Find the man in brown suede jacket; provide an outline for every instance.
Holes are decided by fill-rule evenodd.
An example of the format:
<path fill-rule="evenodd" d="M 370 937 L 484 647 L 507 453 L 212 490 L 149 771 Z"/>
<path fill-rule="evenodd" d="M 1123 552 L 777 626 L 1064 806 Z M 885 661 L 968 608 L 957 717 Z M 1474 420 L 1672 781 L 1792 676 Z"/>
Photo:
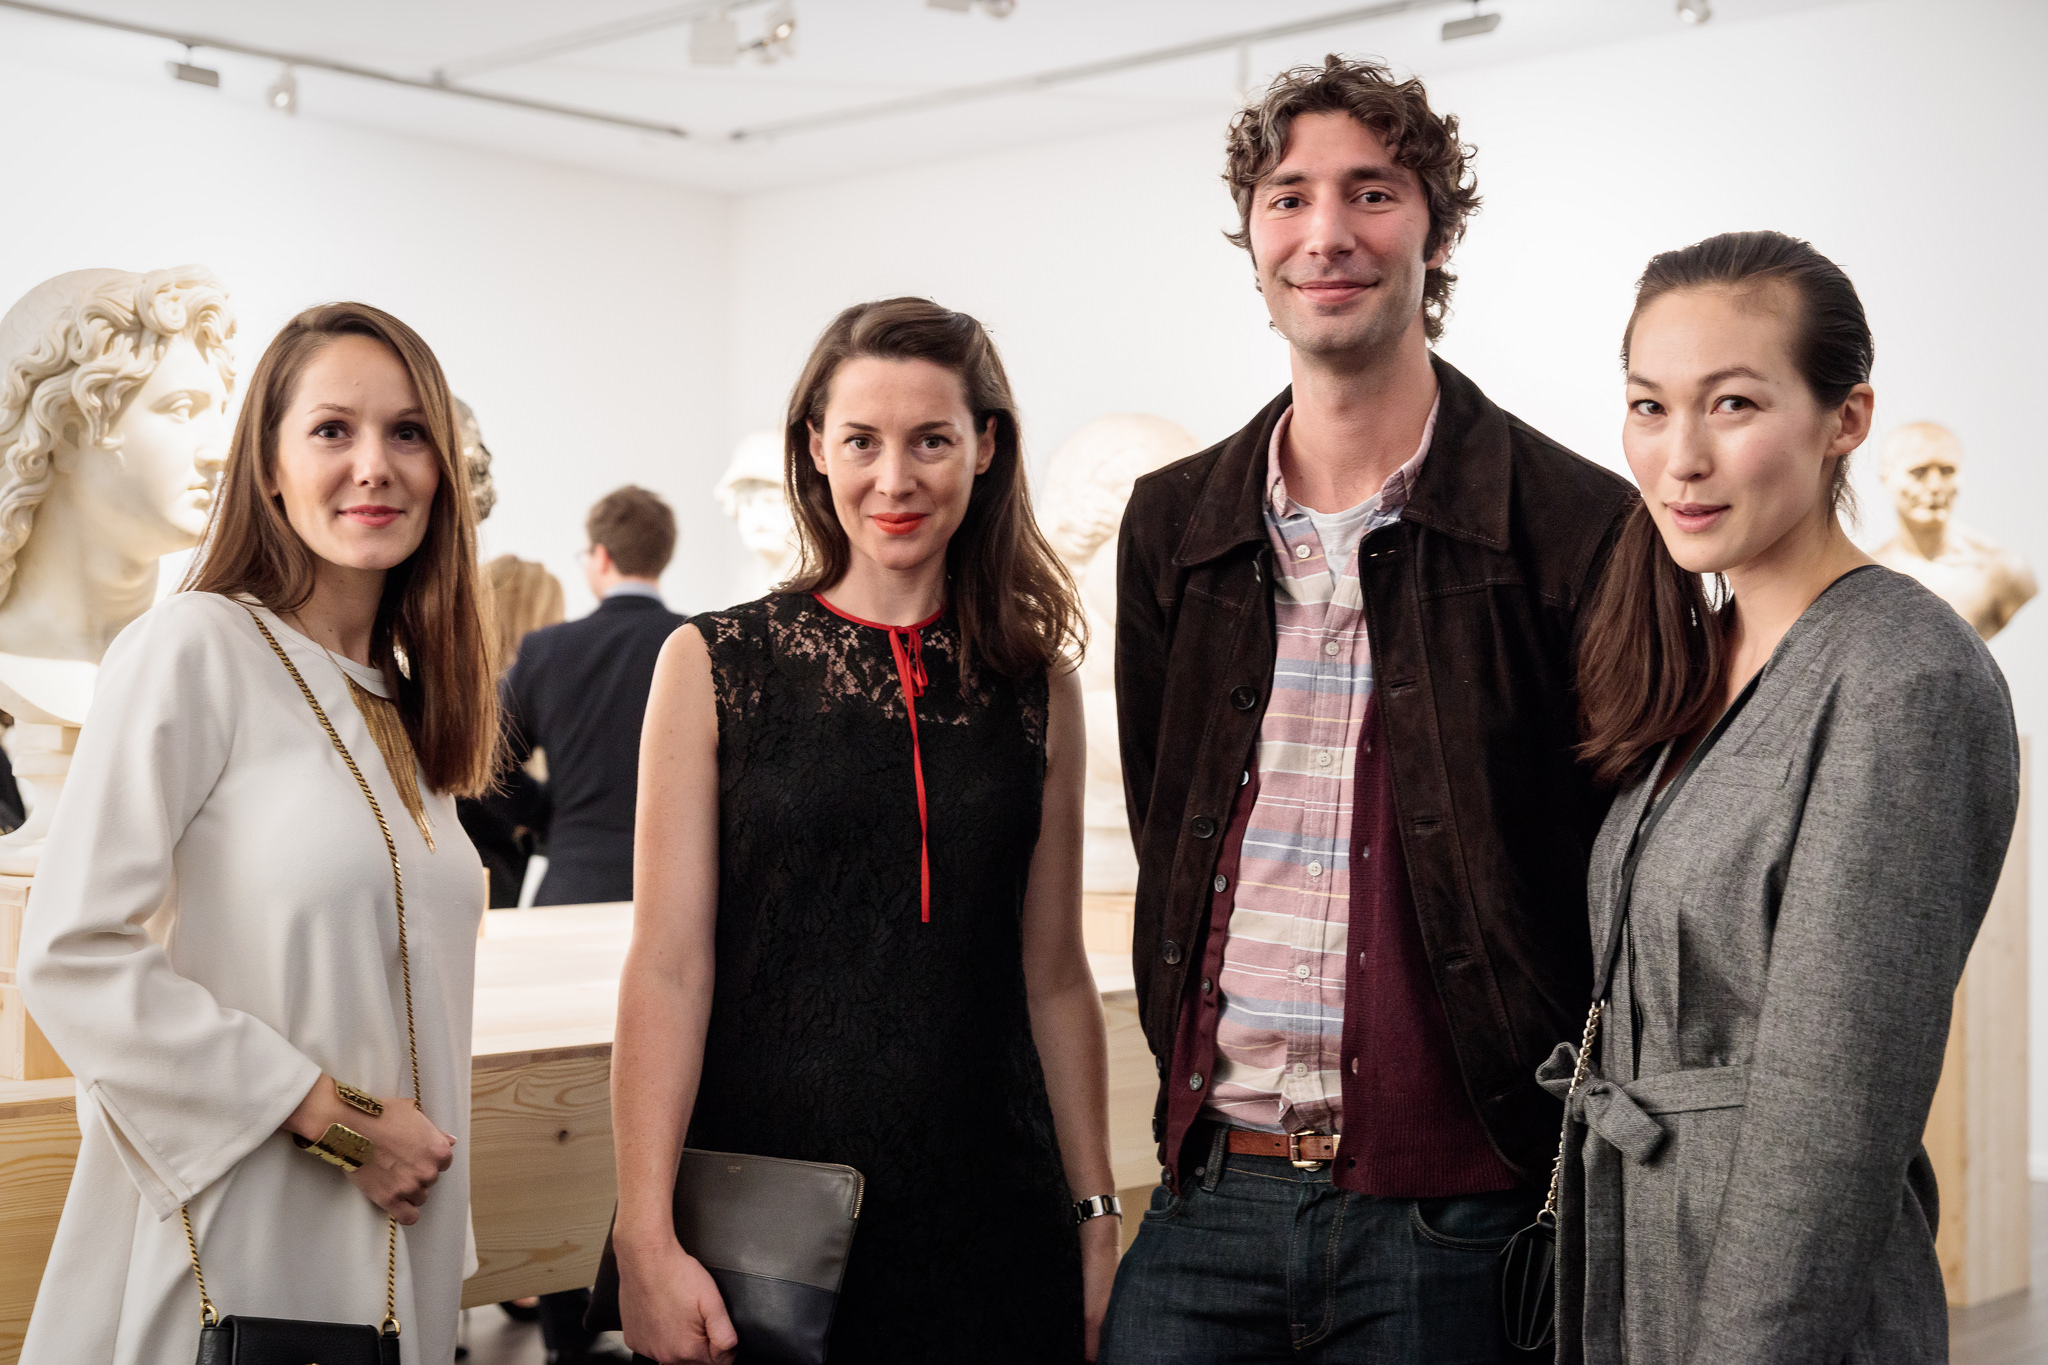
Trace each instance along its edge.
<path fill-rule="evenodd" d="M 1433 354 L 1453 280 L 1444 265 L 1478 199 L 1455 119 L 1432 112 L 1420 83 L 1337 57 L 1284 75 L 1230 129 L 1227 176 L 1272 325 L 1289 341 L 1293 384 L 1233 438 L 1139 481 L 1122 526 L 1116 654 L 1122 758 L 1139 865 L 1134 960 L 1142 1022 L 1159 1067 L 1162 1183 L 1116 1282 L 1100 1359 L 1112 1365 L 1257 1361 L 1490 1362 L 1512 1358 L 1501 1326 L 1497 1251 L 1539 1208 L 1562 1117 L 1533 1074 L 1557 1041 L 1576 1036 L 1591 981 L 1584 875 L 1603 804 L 1575 759 L 1574 626 L 1634 491 L 1491 404 L 1472 382 Z"/>

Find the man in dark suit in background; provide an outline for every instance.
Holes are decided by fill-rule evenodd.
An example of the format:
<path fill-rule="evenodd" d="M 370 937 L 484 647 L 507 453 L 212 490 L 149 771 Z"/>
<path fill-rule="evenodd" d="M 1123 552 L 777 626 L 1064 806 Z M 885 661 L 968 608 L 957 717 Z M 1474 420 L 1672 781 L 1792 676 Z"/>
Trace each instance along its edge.
<path fill-rule="evenodd" d="M 526 636 L 501 688 L 513 765 L 523 765 L 536 748 L 544 754 L 547 776 L 542 792 L 547 870 L 535 900 L 539 906 L 624 901 L 633 898 L 632 858 L 640 729 L 659 650 L 684 618 L 666 609 L 657 583 L 672 554 L 677 533 L 673 511 L 654 493 L 630 485 L 604 496 L 587 515 L 584 573 L 599 606 L 584 618 L 543 628 Z M 588 1291 L 577 1289 L 543 1296 L 538 1309 L 549 1365 L 626 1361 L 630 1354 L 597 1342 L 583 1326 Z"/>
<path fill-rule="evenodd" d="M 672 555 L 676 536 L 674 514 L 657 495 L 629 485 L 604 496 L 586 517 L 585 578 L 600 604 L 590 615 L 528 634 L 502 685 L 513 762 L 523 764 L 534 749 L 543 750 L 546 766 L 546 872 L 535 903 L 553 905 L 630 900 L 639 737 L 657 657 L 665 640 L 685 619 L 663 606 L 657 580 Z"/>

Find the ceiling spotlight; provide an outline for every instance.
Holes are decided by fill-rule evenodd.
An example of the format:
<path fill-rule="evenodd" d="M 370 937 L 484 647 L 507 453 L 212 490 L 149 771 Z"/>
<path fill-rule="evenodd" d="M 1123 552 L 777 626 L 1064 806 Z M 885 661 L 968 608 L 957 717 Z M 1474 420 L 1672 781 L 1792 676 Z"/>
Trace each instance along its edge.
<path fill-rule="evenodd" d="M 1441 28 L 1441 39 L 1445 41 L 1481 35 L 1494 31 L 1501 23 L 1501 13 L 1475 13 L 1473 15 L 1444 23 Z"/>
<path fill-rule="evenodd" d="M 1678 0 L 1676 11 L 1680 20 L 1686 23 L 1695 25 L 1707 22 L 1713 16 L 1709 0 Z"/>
<path fill-rule="evenodd" d="M 186 48 L 187 61 L 166 61 L 167 71 L 177 80 L 217 89 L 220 83 L 220 74 L 217 70 L 198 66 L 191 63 L 190 58 L 194 55 L 191 47 Z"/>
<path fill-rule="evenodd" d="M 726 11 L 720 10 L 696 19 L 691 26 L 689 41 L 689 58 L 693 63 L 709 65 L 732 65 L 737 61 L 740 49 L 737 25 Z"/>
<path fill-rule="evenodd" d="M 298 88 L 295 73 L 290 65 L 281 68 L 278 78 L 265 92 L 266 101 L 272 108 L 289 115 L 295 115 L 298 107 Z"/>
<path fill-rule="evenodd" d="M 763 63 L 771 63 L 780 58 L 794 55 L 794 39 L 797 23 L 793 0 L 780 0 L 767 13 L 762 36 L 747 46 L 758 53 Z"/>

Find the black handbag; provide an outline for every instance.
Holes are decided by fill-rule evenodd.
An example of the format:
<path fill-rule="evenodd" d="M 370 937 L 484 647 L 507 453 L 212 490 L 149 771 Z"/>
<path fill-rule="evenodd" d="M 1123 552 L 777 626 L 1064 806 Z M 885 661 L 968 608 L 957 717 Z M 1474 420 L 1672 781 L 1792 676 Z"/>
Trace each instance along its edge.
<path fill-rule="evenodd" d="M 1501 1252 L 1503 1324 L 1509 1344 L 1518 1351 L 1533 1352 L 1550 1345 L 1555 1333 L 1557 1205 L 1568 1141 L 1571 1102 L 1583 1087 L 1623 942 L 1638 861 L 1650 836 L 1702 761 L 1754 694 L 1762 671 L 1758 671 L 1725 710 L 1662 793 L 1653 800 L 1635 831 L 1624 863 L 1613 916 L 1598 969 L 1590 1007 L 1565 1104 L 1566 1114 L 1546 1200 L 1534 1223 L 1516 1233 Z"/>
<path fill-rule="evenodd" d="M 687 1149 L 679 1162 L 672 1207 L 677 1240 L 713 1277 L 737 1335 L 739 1365 L 823 1365 L 838 1297 L 864 1194 L 863 1176 L 849 1166 Z M 585 1324 L 596 1331 L 620 1329 L 617 1259 L 608 1237 Z"/>
<path fill-rule="evenodd" d="M 370 1325 L 220 1315 L 207 1293 L 196 1238 L 188 1209 L 181 1209 L 192 1267 L 200 1293 L 202 1320 L 196 1365 L 400 1365 L 401 1324 L 396 1316 L 396 1248 L 398 1223 L 388 1220 L 385 1312 L 380 1324 Z M 250 617 L 298 687 L 364 795 L 379 828 L 390 859 L 398 923 L 398 946 L 404 986 L 413 1101 L 417 1107 L 420 1097 L 419 1070 L 414 1027 L 402 873 L 390 829 L 366 780 L 310 688 L 259 616 L 252 609 Z"/>

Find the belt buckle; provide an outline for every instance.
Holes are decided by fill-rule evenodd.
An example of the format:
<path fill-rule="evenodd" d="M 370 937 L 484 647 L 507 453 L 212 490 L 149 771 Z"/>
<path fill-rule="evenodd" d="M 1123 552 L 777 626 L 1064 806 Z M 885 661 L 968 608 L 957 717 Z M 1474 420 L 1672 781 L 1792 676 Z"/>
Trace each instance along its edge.
<path fill-rule="evenodd" d="M 1299 1169 L 1312 1171 L 1320 1169 L 1325 1162 L 1318 1160 L 1304 1160 L 1301 1155 L 1300 1140 L 1305 1137 L 1324 1136 L 1312 1128 L 1304 1128 L 1288 1135 L 1288 1158 L 1292 1166 Z"/>

